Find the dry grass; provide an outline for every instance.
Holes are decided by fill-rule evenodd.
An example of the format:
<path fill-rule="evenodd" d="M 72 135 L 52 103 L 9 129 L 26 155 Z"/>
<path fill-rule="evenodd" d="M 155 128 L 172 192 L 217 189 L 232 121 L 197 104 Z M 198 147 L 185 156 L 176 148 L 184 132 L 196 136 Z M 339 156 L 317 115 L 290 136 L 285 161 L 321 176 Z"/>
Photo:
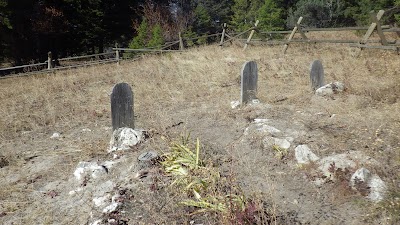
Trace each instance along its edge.
<path fill-rule="evenodd" d="M 292 44 L 285 55 L 281 54 L 282 46 L 250 46 L 245 53 L 240 47 L 223 47 L 209 46 L 192 49 L 186 52 L 144 56 L 138 61 L 125 61 L 119 66 L 113 64 L 65 71 L 54 74 L 4 79 L 0 80 L 0 97 L 1 107 L 0 129 L 1 155 L 9 161 L 10 165 L 1 169 L 2 177 L 9 177 L 11 173 L 17 173 L 20 178 L 10 183 L 10 187 L 3 186 L 0 191 L 1 211 L 12 213 L 25 208 L 27 194 L 17 195 L 11 200 L 8 189 L 16 193 L 22 193 L 17 184 L 27 180 L 20 168 L 26 168 L 29 156 L 37 155 L 61 158 L 62 166 L 54 165 L 54 173 L 45 173 L 44 177 L 68 179 L 77 161 L 93 158 L 103 158 L 110 134 L 105 129 L 111 125 L 109 96 L 114 85 L 119 82 L 126 82 L 132 86 L 134 90 L 136 126 L 150 130 L 160 134 L 172 136 L 171 126 L 182 121 L 185 127 L 178 129 L 208 128 L 200 122 L 205 117 L 234 124 L 238 116 L 229 109 L 230 102 L 239 98 L 239 81 L 240 69 L 245 61 L 256 60 L 259 70 L 259 99 L 263 102 L 275 105 L 279 110 L 271 117 L 282 118 L 281 112 L 287 108 L 315 115 L 321 112 L 327 115 L 338 115 L 332 124 L 326 121 L 316 121 L 312 118 L 299 118 L 311 129 L 326 129 L 327 139 L 321 140 L 325 145 L 336 141 L 335 152 L 344 152 L 350 149 L 364 150 L 371 156 L 382 162 L 382 168 L 378 171 L 394 188 L 394 193 L 399 193 L 399 179 L 394 169 L 399 169 L 400 142 L 398 135 L 400 131 L 400 103 L 399 99 L 400 81 L 399 56 L 391 52 L 375 50 L 365 50 L 358 59 L 352 56 L 352 50 L 346 45 L 312 44 L 308 45 Z M 310 62 L 319 58 L 324 66 L 326 82 L 341 81 L 346 85 L 347 91 L 330 101 L 314 97 L 310 92 L 309 71 Z M 70 138 L 67 143 L 63 145 L 49 139 L 52 133 L 57 131 Z M 100 128 L 98 132 L 88 137 L 75 132 L 83 128 Z M 53 151 L 56 145 L 63 151 Z M 328 154 L 322 149 L 317 154 Z M 344 36 L 354 35 L 345 32 Z M 74 152 L 68 149 L 80 149 Z"/>

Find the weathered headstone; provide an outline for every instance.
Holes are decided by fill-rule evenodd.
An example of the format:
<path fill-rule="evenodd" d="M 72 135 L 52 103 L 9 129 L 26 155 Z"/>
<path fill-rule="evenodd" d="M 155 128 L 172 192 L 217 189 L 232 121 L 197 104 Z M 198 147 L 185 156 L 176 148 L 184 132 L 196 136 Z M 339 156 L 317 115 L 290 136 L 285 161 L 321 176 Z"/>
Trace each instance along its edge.
<path fill-rule="evenodd" d="M 311 85 L 312 89 L 315 90 L 323 86 L 324 84 L 324 71 L 322 63 L 318 60 L 314 60 L 311 65 L 310 73 Z"/>
<path fill-rule="evenodd" d="M 257 99 L 256 94 L 257 96 L 257 89 L 258 71 L 256 62 L 252 61 L 247 61 L 243 66 L 241 73 L 241 97 L 240 102 L 241 104 L 245 104 L 250 102 L 255 99 Z"/>
<path fill-rule="evenodd" d="M 111 96 L 111 107 L 112 121 L 113 131 L 119 128 L 126 127 L 134 129 L 134 123 L 133 100 L 133 94 L 130 86 L 126 83 L 119 83 L 114 86 Z"/>

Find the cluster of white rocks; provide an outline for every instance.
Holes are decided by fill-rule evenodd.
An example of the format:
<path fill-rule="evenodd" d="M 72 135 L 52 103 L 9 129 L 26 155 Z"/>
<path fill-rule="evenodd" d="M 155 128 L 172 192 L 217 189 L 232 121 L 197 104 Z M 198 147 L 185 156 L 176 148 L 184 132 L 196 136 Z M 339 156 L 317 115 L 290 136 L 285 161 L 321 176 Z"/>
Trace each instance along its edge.
<path fill-rule="evenodd" d="M 119 199 L 122 197 L 118 194 L 111 195 L 113 194 L 117 188 L 115 183 L 107 176 L 113 168 L 121 159 L 115 159 L 117 157 L 114 157 L 114 161 L 106 161 L 101 163 L 97 161 L 93 162 L 79 162 L 76 169 L 73 174 L 78 184 L 80 184 L 79 187 L 69 192 L 70 195 L 74 195 L 82 192 L 85 190 L 87 181 L 95 183 L 92 187 L 93 197 L 92 201 L 94 210 L 106 214 L 119 210 L 122 203 Z M 136 130 L 129 128 L 121 128 L 114 131 L 110 142 L 110 146 L 107 151 L 110 153 L 117 151 L 121 151 L 128 150 L 132 147 L 142 142 L 144 138 L 142 130 Z M 103 223 L 102 219 L 91 219 L 94 221 L 89 224 L 94 225 L 99 225 Z M 111 223 L 114 221 L 107 221 L 107 223 Z"/>
<path fill-rule="evenodd" d="M 333 165 L 335 170 L 341 169 L 343 171 L 355 171 L 351 177 L 349 183 L 353 189 L 358 190 L 357 182 L 364 182 L 368 189 L 369 193 L 367 198 L 375 202 L 383 200 L 387 187 L 383 180 L 377 175 L 372 173 L 367 169 L 363 167 L 359 167 L 359 165 L 368 166 L 366 165 L 376 166 L 380 164 L 377 161 L 367 156 L 359 151 L 353 151 L 346 153 L 333 155 L 322 158 L 318 156 L 312 151 L 308 145 L 298 145 L 294 147 L 294 154 L 298 165 L 305 165 L 310 163 L 314 163 L 317 165 L 316 169 L 322 173 L 324 176 L 313 181 L 316 185 L 321 186 L 326 182 L 330 180 L 335 180 L 335 176 L 332 173 L 332 167 Z M 260 132 L 264 134 L 263 143 L 264 147 L 278 146 L 282 149 L 289 150 L 293 142 L 301 133 L 292 130 L 282 131 L 271 125 L 272 120 L 266 119 L 256 119 L 244 130 L 244 135 L 248 135 L 253 132 Z"/>

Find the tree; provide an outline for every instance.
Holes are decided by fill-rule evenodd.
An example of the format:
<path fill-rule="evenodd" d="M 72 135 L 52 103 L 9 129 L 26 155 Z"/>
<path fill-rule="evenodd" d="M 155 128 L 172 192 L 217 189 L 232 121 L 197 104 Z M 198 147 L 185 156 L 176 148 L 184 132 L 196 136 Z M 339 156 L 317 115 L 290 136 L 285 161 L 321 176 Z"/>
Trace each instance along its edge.
<path fill-rule="evenodd" d="M 8 51 L 7 53 L 8 45 L 5 43 L 10 42 L 6 40 L 10 37 L 6 34 L 9 34 L 11 29 L 12 29 L 12 26 L 9 19 L 10 13 L 7 7 L 7 2 L 4 0 L 0 0 L 0 60 L 2 60 L 11 54 Z"/>
<path fill-rule="evenodd" d="M 160 25 L 158 23 L 157 25 L 153 27 L 152 31 L 152 35 L 150 40 L 148 44 L 148 47 L 151 47 L 159 49 L 164 43 L 164 39 L 162 33 L 162 29 Z"/>
<path fill-rule="evenodd" d="M 232 23 L 236 30 L 241 31 L 245 30 L 252 27 L 257 19 L 258 18 L 256 18 L 258 14 L 260 9 L 264 2 L 264 0 L 234 0 L 234 3 L 232 7 L 233 14 L 231 23 Z"/>
<path fill-rule="evenodd" d="M 265 0 L 264 4 L 261 7 L 258 11 L 258 16 L 256 17 L 259 21 L 259 26 L 261 30 L 283 30 L 284 26 L 284 21 L 282 17 L 282 9 L 278 7 L 278 5 L 272 0 Z"/>
<path fill-rule="evenodd" d="M 358 0 L 360 1 L 356 1 L 356 3 L 351 6 L 346 8 L 345 13 L 346 16 L 351 18 L 359 25 L 365 25 L 370 24 L 370 17 L 369 13 L 373 10 L 377 11 L 383 9 L 392 8 L 396 1 L 392 0 Z"/>
<path fill-rule="evenodd" d="M 136 32 L 137 32 L 137 36 L 135 36 L 132 40 L 129 45 L 129 48 L 134 49 L 139 49 L 145 47 L 147 42 L 148 42 L 148 25 L 147 20 L 148 19 L 144 18 L 141 23 L 139 27 Z"/>

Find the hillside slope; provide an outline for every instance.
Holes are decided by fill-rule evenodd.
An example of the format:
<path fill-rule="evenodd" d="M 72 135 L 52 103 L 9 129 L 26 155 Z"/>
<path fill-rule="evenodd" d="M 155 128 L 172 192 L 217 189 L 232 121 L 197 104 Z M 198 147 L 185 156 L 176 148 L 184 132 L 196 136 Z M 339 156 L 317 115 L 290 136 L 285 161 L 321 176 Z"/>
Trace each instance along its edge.
<path fill-rule="evenodd" d="M 94 206 L 93 197 L 100 191 L 98 186 L 113 181 L 118 186 L 131 194 L 124 204 L 124 217 L 128 224 L 168 223 L 191 223 L 216 224 L 232 220 L 218 217 L 214 214 L 190 214 L 193 209 L 178 204 L 182 197 L 168 188 L 170 184 L 160 170 L 143 180 L 135 179 L 132 168 L 138 155 L 145 151 L 154 150 L 160 153 L 168 151 L 170 141 L 190 132 L 192 137 L 200 139 L 205 156 L 220 170 L 221 176 L 229 178 L 246 196 L 258 199 L 270 216 L 267 220 L 255 220 L 254 223 L 303 224 L 394 224 L 398 220 L 399 200 L 391 197 L 400 193 L 400 138 L 400 61 L 399 56 L 391 52 L 366 50 L 356 59 L 347 45 L 291 45 L 286 55 L 281 54 L 282 46 L 250 46 L 246 52 L 235 46 L 225 47 L 207 46 L 180 53 L 144 56 L 138 61 L 125 61 L 118 65 L 108 65 L 58 72 L 52 75 L 13 78 L 0 80 L 1 117 L 0 122 L 1 157 L 0 180 L 0 220 L 2 224 L 84 224 L 93 222 L 103 214 Z M 368 168 L 380 176 L 389 187 L 388 202 L 376 204 L 353 192 L 345 184 L 334 182 L 319 186 L 311 182 L 316 176 L 312 167 L 298 168 L 293 148 L 306 143 L 320 158 L 337 154 L 358 151 L 379 162 Z M 120 82 L 131 84 L 134 94 L 135 126 L 150 131 L 151 136 L 147 141 L 127 152 L 100 182 L 83 185 L 75 180 L 73 174 L 80 161 L 103 162 L 113 160 L 113 155 L 106 153 L 111 136 L 110 93 L 114 85 Z M 229 102 L 240 99 L 240 73 L 243 63 L 251 60 L 257 61 L 259 72 L 258 95 L 261 104 L 232 109 Z M 263 144 L 265 134 L 244 132 L 254 124 L 254 119 L 268 119 L 269 125 L 280 130 L 293 139 L 286 155 L 276 159 L 274 151 Z M 324 66 L 326 82 L 342 81 L 347 90 L 331 97 L 318 97 L 311 91 L 309 77 L 310 62 L 319 58 Z M 69 193 L 80 186 L 84 191 L 74 195 Z M 61 138 L 49 138 L 56 132 L 61 133 Z"/>

